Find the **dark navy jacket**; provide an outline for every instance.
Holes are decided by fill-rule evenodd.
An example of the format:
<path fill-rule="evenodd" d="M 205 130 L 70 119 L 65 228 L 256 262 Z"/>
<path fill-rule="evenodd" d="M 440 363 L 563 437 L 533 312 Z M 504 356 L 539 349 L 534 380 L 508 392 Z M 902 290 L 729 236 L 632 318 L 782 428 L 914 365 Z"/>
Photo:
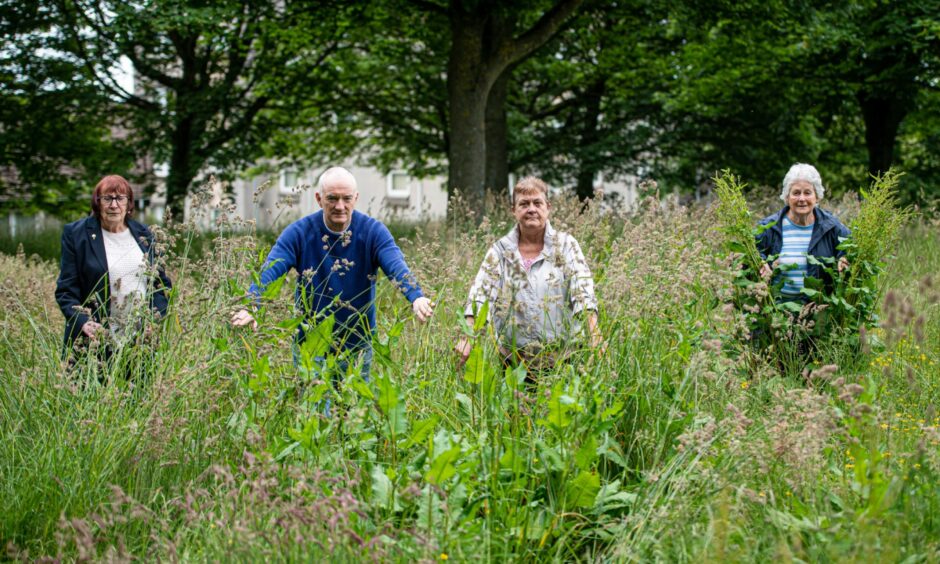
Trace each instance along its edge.
<path fill-rule="evenodd" d="M 56 300 L 66 320 L 64 337 L 67 351 L 72 343 L 81 333 L 81 327 L 90 319 L 104 324 L 110 310 L 108 268 L 101 225 L 96 217 L 90 216 L 65 226 L 62 236 L 60 270 L 55 292 Z M 159 280 L 152 280 L 149 291 L 150 307 L 165 318 L 168 304 L 168 292 L 172 284 L 161 267 L 158 271 Z M 153 236 L 148 227 L 138 222 L 128 219 L 127 223 L 132 235 L 152 265 L 154 260 Z"/>
<path fill-rule="evenodd" d="M 815 257 L 830 258 L 841 258 L 845 253 L 836 248 L 840 242 L 840 238 L 847 238 L 850 234 L 850 230 L 845 226 L 831 213 L 816 207 L 814 211 L 815 220 L 813 226 L 813 230 L 807 253 Z M 757 237 L 757 246 L 762 257 L 766 260 L 768 256 L 777 255 L 781 252 L 783 241 L 782 229 L 783 225 L 783 219 L 789 210 L 789 206 L 785 206 L 782 210 L 761 220 L 759 225 L 766 225 L 774 221 L 777 223 Z M 827 287 L 831 287 L 832 280 L 821 272 L 821 267 L 817 265 L 807 264 L 807 276 L 822 279 Z"/>

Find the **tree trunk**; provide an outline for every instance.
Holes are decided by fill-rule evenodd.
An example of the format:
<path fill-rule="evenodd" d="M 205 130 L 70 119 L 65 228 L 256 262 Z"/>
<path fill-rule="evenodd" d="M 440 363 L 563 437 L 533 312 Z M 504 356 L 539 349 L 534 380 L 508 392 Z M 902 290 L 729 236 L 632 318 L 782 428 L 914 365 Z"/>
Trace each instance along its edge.
<path fill-rule="evenodd" d="M 195 177 L 198 167 L 194 163 L 192 151 L 192 123 L 190 118 L 183 118 L 177 125 L 171 136 L 171 152 L 168 175 L 166 181 L 166 209 L 176 221 L 184 221 L 185 199 L 188 194 L 190 184 Z"/>
<path fill-rule="evenodd" d="M 508 85 L 512 75 L 512 69 L 507 69 L 500 76 L 493 85 L 487 101 L 485 121 L 486 176 L 485 183 L 486 189 L 495 193 L 499 199 L 507 200 L 509 171 L 508 158 L 508 136 L 506 102 L 508 90 Z"/>
<path fill-rule="evenodd" d="M 485 117 L 488 94 L 492 84 L 482 60 L 483 22 L 467 18 L 455 17 L 452 22 L 452 43 L 448 65 L 448 100 L 450 111 L 449 176 L 448 182 L 450 199 L 457 190 L 463 195 L 467 204 L 473 209 L 482 210 L 485 196 L 486 153 Z"/>
<path fill-rule="evenodd" d="M 862 113 L 865 125 L 865 137 L 869 158 L 868 169 L 869 173 L 874 175 L 886 172 L 894 163 L 897 136 L 900 125 L 908 112 L 909 105 L 902 99 L 895 97 L 887 98 L 864 92 L 859 92 L 857 97 Z"/>
<path fill-rule="evenodd" d="M 601 104 L 605 89 L 605 80 L 602 78 L 597 80 L 589 86 L 585 94 L 585 111 L 581 133 L 580 146 L 583 150 L 598 142 L 599 138 L 598 128 L 601 111 Z M 592 156 L 582 156 L 580 167 L 577 177 L 576 192 L 578 199 L 583 202 L 594 196 L 594 181 L 600 169 L 601 164 L 593 155 L 594 151 L 586 151 L 581 155 L 592 155 Z"/>
<path fill-rule="evenodd" d="M 498 3 L 451 0 L 447 9 L 451 33 L 451 42 L 448 66 L 448 98 L 450 121 L 450 131 L 448 155 L 450 195 L 457 189 L 466 195 L 467 204 L 476 209 L 483 209 L 487 174 L 486 125 L 487 101 L 494 83 L 509 68 L 519 63 L 552 38 L 580 6 L 584 0 L 559 0 L 530 27 L 517 37 L 513 37 L 515 14 L 498 13 Z"/>

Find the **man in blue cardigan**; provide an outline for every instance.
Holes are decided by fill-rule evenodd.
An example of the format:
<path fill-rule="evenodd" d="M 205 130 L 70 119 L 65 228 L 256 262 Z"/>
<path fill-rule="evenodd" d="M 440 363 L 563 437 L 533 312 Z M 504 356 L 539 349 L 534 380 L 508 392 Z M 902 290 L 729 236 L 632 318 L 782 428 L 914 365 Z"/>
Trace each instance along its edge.
<path fill-rule="evenodd" d="M 315 322 L 332 314 L 334 318 L 333 352 L 348 351 L 361 354 L 363 374 L 367 376 L 372 355 L 371 340 L 376 323 L 375 312 L 375 280 L 379 267 L 412 304 L 415 316 L 424 323 L 433 314 L 433 304 L 423 293 L 411 274 L 402 253 L 387 228 L 378 220 L 354 210 L 359 196 L 355 177 L 343 167 L 331 167 L 321 175 L 315 196 L 321 210 L 292 223 L 282 233 L 271 250 L 262 269 L 260 288 L 253 284 L 249 292 L 258 299 L 264 287 L 284 275 L 292 268 L 298 272 L 295 300 L 308 319 Z M 244 309 L 234 313 L 231 321 L 234 326 L 258 326 L 250 312 Z M 302 325 L 298 334 L 298 342 L 304 342 L 304 329 Z"/>

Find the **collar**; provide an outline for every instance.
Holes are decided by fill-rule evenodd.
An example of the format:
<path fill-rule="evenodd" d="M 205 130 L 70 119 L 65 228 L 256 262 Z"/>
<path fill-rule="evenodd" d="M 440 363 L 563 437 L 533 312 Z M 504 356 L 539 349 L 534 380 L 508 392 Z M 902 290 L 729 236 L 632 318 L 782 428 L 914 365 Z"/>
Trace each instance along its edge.
<path fill-rule="evenodd" d="M 337 236 L 341 236 L 347 231 L 348 231 L 354 219 L 357 212 L 354 209 L 350 215 L 350 219 L 344 228 L 340 231 L 335 231 L 330 228 L 327 224 L 325 218 L 325 214 L 322 209 L 320 212 L 323 225 L 324 229 L 330 234 Z"/>
<path fill-rule="evenodd" d="M 546 224 L 544 236 L 544 244 L 542 254 L 546 256 L 552 254 L 554 247 L 554 241 L 556 232 L 548 221 Z M 519 232 L 517 223 L 502 239 L 503 244 L 512 250 L 517 251 L 519 246 Z"/>

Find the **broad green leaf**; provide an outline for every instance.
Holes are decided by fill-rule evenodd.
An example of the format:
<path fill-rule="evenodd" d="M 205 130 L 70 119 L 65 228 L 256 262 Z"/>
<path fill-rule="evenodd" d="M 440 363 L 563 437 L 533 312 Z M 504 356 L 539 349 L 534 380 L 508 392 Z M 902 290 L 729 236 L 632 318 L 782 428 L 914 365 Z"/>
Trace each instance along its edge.
<path fill-rule="evenodd" d="M 473 329 L 474 333 L 478 333 L 484 328 L 487 321 L 489 305 L 489 302 L 487 301 L 480 307 L 474 319 L 474 324 Z"/>
<path fill-rule="evenodd" d="M 618 415 L 622 412 L 624 405 L 623 401 L 617 401 L 613 403 L 602 412 L 601 418 L 605 420 Z"/>
<path fill-rule="evenodd" d="M 425 475 L 425 480 L 431 483 L 439 486 L 456 474 L 456 467 L 453 465 L 459 456 L 461 449 L 459 445 L 451 448 L 439 454 L 433 461 L 429 470 Z"/>
<path fill-rule="evenodd" d="M 537 452 L 539 453 L 539 459 L 544 465 L 547 470 L 554 471 L 560 471 L 565 468 L 560 455 L 556 449 L 547 445 L 542 440 L 537 440 L 536 443 Z"/>
<path fill-rule="evenodd" d="M 267 285 L 262 293 L 262 298 L 267 301 L 273 300 L 278 297 L 287 277 L 285 276 L 281 276 Z"/>
<path fill-rule="evenodd" d="M 478 345 L 474 345 L 472 348 L 464 369 L 464 379 L 469 382 L 475 384 L 479 384 L 483 382 L 484 372 L 486 368 L 482 348 Z"/>
<path fill-rule="evenodd" d="M 377 403 L 385 416 L 391 433 L 398 435 L 407 431 L 408 422 L 405 413 L 403 396 L 400 390 L 388 376 L 378 375 L 375 380 L 377 388 Z"/>
<path fill-rule="evenodd" d="M 371 400 L 376 398 L 367 382 L 359 375 L 356 375 L 347 381 L 347 385 L 357 392 L 360 396 Z"/>
<path fill-rule="evenodd" d="M 595 500 L 600 489 L 600 479 L 598 474 L 585 471 L 581 471 L 575 478 L 567 483 L 566 488 L 566 499 L 568 507 L 580 507 L 585 508 L 595 506 Z"/>
<path fill-rule="evenodd" d="M 473 413 L 473 406 L 471 398 L 467 395 L 463 393 L 455 393 L 455 399 L 459 405 L 464 409 L 464 415 L 469 416 Z"/>
<path fill-rule="evenodd" d="M 333 329 L 335 321 L 333 315 L 329 315 L 316 324 L 313 328 L 309 328 L 305 329 L 304 342 L 300 345 L 302 357 L 306 360 L 311 360 L 320 357 L 324 357 L 329 351 L 331 347 Z"/>
<path fill-rule="evenodd" d="M 402 448 L 409 448 L 415 445 L 423 443 L 434 429 L 440 419 L 438 415 L 434 415 L 427 419 L 417 421 L 412 426 L 412 431 Z"/>
<path fill-rule="evenodd" d="M 621 447 L 616 441 L 612 440 L 609 436 L 605 436 L 604 442 L 598 447 L 597 452 L 600 455 L 620 466 L 626 469 L 628 465 L 622 453 Z"/>
<path fill-rule="evenodd" d="M 583 470 L 588 470 L 596 459 L 597 457 L 597 440 L 594 436 L 589 434 L 584 439 L 579 449 L 575 454 L 575 461 L 578 467 Z"/>
<path fill-rule="evenodd" d="M 380 465 L 375 465 L 372 470 L 371 474 L 373 499 L 377 505 L 384 508 L 388 508 L 392 500 L 393 485 L 390 479 Z"/>
<path fill-rule="evenodd" d="M 553 426 L 557 429 L 561 429 L 567 427 L 573 421 L 569 413 L 578 406 L 573 399 L 565 393 L 560 383 L 554 386 L 548 401 L 548 406 L 549 410 L 547 419 L 539 420 L 540 424 Z"/>

